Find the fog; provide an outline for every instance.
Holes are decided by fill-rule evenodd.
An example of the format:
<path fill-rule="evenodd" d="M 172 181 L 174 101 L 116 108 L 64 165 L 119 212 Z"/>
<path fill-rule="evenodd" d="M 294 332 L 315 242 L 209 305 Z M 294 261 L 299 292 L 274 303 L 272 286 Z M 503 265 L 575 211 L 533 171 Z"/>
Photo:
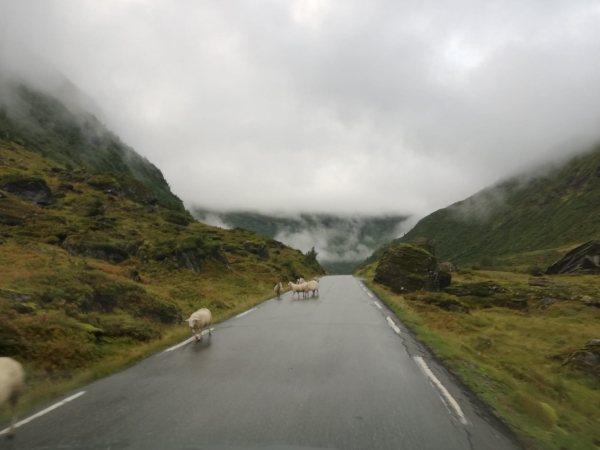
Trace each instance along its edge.
<path fill-rule="evenodd" d="M 419 217 L 462 199 L 506 177 L 586 149 L 600 133 L 600 1 L 432 1 L 428 2 L 325 0 L 196 2 L 184 1 L 0 0 L 0 68 L 51 88 L 58 74 L 64 75 L 84 93 L 88 107 L 120 137 L 161 169 L 175 193 L 188 204 L 217 209 L 360 214 L 401 214 Z M 289 236 L 302 249 L 302 236 Z"/>

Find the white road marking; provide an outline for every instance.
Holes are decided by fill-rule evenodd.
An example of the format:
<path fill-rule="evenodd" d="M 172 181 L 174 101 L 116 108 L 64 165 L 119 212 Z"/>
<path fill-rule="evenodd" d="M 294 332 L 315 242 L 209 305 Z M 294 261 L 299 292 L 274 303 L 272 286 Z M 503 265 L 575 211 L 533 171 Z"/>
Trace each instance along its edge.
<path fill-rule="evenodd" d="M 382 309 L 382 306 L 376 301 L 374 301 L 375 306 L 380 309 Z"/>
<path fill-rule="evenodd" d="M 400 330 L 393 320 L 388 316 L 387 319 L 388 323 L 393 330 L 398 334 L 402 333 L 401 332 Z"/>
<path fill-rule="evenodd" d="M 17 428 L 30 422 L 39 417 L 44 415 L 73 400 L 86 393 L 82 391 L 57 403 L 33 415 L 28 418 L 16 423 L 14 428 Z M 1 431 L 0 430 L 0 435 L 8 433 L 9 428 L 7 428 Z"/>
<path fill-rule="evenodd" d="M 172 351 L 180 347 L 185 345 L 190 342 L 192 342 L 195 338 L 195 336 L 192 336 L 184 341 L 172 347 L 165 350 L 163 351 L 166 352 Z M 204 335 L 208 333 L 208 330 L 203 330 L 201 334 L 202 335 Z M 214 328 L 211 328 L 210 331 L 214 331 Z"/>
<path fill-rule="evenodd" d="M 247 314 L 257 309 L 256 307 L 255 307 L 236 316 L 235 317 L 235 318 L 239 318 L 242 317 Z"/>
<path fill-rule="evenodd" d="M 367 292 L 367 293 L 369 296 L 369 297 L 373 298 L 373 295 L 371 293 Z"/>
<path fill-rule="evenodd" d="M 425 375 L 434 385 L 441 395 L 445 403 L 451 407 L 459 418 L 460 422 L 464 425 L 469 424 L 459 405 L 435 375 L 431 371 L 421 356 L 417 356 L 413 358 L 417 364 Z"/>

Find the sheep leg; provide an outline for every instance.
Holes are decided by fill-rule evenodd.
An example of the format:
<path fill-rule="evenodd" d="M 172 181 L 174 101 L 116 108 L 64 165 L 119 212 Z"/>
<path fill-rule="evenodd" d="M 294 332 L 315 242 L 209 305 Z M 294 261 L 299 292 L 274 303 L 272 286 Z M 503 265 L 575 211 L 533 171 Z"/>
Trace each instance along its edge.
<path fill-rule="evenodd" d="M 210 337 L 212 335 L 211 330 L 211 324 L 212 326 L 211 322 L 209 322 L 208 327 L 209 333 L 208 333 Z"/>
<path fill-rule="evenodd" d="M 14 437 L 14 432 L 15 426 L 17 419 L 16 409 L 19 396 L 19 390 L 14 390 L 9 398 L 9 403 L 11 407 L 12 413 L 12 417 L 8 433 L 6 438 L 10 439 Z"/>

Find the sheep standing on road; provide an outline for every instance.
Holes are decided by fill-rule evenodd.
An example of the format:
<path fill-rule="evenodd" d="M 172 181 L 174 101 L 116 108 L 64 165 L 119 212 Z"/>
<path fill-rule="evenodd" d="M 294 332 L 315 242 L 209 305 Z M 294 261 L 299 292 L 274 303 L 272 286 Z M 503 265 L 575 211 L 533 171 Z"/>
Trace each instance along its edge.
<path fill-rule="evenodd" d="M 191 314 L 190 318 L 186 319 L 197 341 L 202 341 L 202 332 L 203 328 L 208 327 L 208 333 L 211 337 L 211 331 L 210 327 L 212 322 L 212 316 L 210 311 L 206 308 L 202 308 L 197 311 Z"/>
<path fill-rule="evenodd" d="M 303 283 L 295 284 L 291 282 L 287 283 L 291 286 L 293 292 L 292 297 L 293 298 L 294 293 L 298 293 L 298 299 L 300 296 L 300 292 L 301 292 L 306 295 L 307 289 L 307 283 Z"/>
<path fill-rule="evenodd" d="M 307 283 L 307 290 L 308 292 L 312 292 L 312 296 L 318 295 L 319 285 L 319 283 L 316 278 Z"/>
<path fill-rule="evenodd" d="M 21 364 L 13 359 L 8 357 L 0 357 L 0 405 L 7 401 L 9 403 L 12 410 L 12 418 L 8 433 L 8 438 L 13 436 L 16 420 L 16 409 L 18 401 L 24 382 L 25 374 Z"/>
<path fill-rule="evenodd" d="M 280 298 L 281 293 L 283 289 L 281 282 L 280 282 L 276 284 L 274 290 L 276 292 L 277 296 L 277 298 Z"/>

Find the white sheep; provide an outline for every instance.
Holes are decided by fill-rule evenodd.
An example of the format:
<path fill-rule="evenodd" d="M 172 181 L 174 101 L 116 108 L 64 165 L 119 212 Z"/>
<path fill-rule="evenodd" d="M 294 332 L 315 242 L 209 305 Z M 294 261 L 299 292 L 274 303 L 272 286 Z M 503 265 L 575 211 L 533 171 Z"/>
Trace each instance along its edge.
<path fill-rule="evenodd" d="M 315 278 L 307 283 L 307 291 L 312 292 L 313 297 L 314 297 L 316 293 L 318 295 L 319 286 L 319 282 Z"/>
<path fill-rule="evenodd" d="M 291 282 L 287 283 L 291 286 L 293 292 L 292 297 L 293 298 L 294 293 L 298 293 L 299 298 L 300 296 L 299 292 L 301 292 L 305 295 L 307 291 L 307 283 L 303 283 L 295 284 Z"/>
<path fill-rule="evenodd" d="M 210 311 L 206 308 L 202 308 L 197 311 L 191 314 L 191 316 L 186 320 L 188 323 L 197 341 L 202 341 L 202 332 L 203 328 L 208 327 L 208 333 L 211 337 L 211 330 L 212 316 Z"/>
<path fill-rule="evenodd" d="M 0 405 L 7 401 L 9 403 L 12 410 L 12 418 L 8 433 L 9 438 L 13 435 L 16 421 L 16 409 L 21 390 L 24 384 L 25 373 L 20 363 L 9 357 L 0 357 Z"/>
<path fill-rule="evenodd" d="M 276 284 L 274 290 L 276 292 L 277 296 L 277 298 L 280 298 L 281 293 L 283 289 L 281 282 L 280 282 Z"/>

